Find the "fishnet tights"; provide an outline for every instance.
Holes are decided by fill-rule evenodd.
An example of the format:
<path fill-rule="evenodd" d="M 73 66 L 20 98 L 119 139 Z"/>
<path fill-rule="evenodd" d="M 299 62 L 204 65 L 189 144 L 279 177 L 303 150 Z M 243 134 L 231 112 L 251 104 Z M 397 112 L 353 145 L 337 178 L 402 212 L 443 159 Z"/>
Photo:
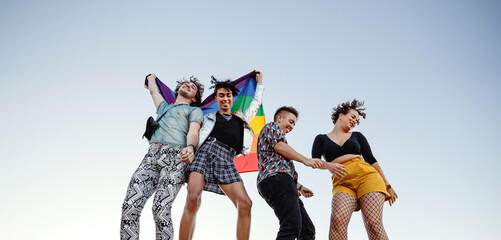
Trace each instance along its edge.
<path fill-rule="evenodd" d="M 365 226 L 370 240 L 387 240 L 388 238 L 384 229 L 382 221 L 382 213 L 385 196 L 379 192 L 374 192 L 363 195 L 358 202 L 355 197 L 345 193 L 338 193 L 334 194 L 332 202 L 332 207 L 329 237 L 330 240 L 347 240 L 347 228 L 353 212 L 357 208 L 359 203 L 361 208 Z"/>

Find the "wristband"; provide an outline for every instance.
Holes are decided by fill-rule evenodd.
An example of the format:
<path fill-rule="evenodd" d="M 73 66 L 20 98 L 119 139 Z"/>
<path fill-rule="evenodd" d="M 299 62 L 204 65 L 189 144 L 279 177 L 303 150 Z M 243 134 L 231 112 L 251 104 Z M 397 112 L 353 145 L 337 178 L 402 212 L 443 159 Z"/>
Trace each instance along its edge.
<path fill-rule="evenodd" d="M 195 153 L 196 149 L 196 148 L 194 144 L 189 144 L 187 145 L 193 147 L 193 150 Z"/>
<path fill-rule="evenodd" d="M 388 189 L 392 188 L 391 184 L 387 184 L 389 185 L 386 185 L 387 190 L 390 190 Z"/>
<path fill-rule="evenodd" d="M 299 186 L 298 191 L 302 191 L 301 190 L 303 186 L 304 185 L 300 185 L 300 188 Z"/>

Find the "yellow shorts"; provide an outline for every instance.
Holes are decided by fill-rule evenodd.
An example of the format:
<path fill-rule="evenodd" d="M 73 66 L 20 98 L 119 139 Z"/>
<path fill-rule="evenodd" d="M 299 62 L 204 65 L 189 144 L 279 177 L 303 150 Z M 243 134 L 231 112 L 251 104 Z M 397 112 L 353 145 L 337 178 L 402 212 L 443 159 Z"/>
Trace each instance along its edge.
<path fill-rule="evenodd" d="M 381 176 L 377 170 L 372 166 L 366 162 L 361 158 L 357 157 L 342 163 L 347 171 L 345 176 L 339 179 L 335 179 L 332 176 L 333 186 L 333 194 L 340 193 L 346 193 L 352 195 L 358 199 L 367 193 L 374 192 L 381 192 L 386 195 L 386 199 L 390 199 L 390 195 L 387 191 L 386 186 Z"/>

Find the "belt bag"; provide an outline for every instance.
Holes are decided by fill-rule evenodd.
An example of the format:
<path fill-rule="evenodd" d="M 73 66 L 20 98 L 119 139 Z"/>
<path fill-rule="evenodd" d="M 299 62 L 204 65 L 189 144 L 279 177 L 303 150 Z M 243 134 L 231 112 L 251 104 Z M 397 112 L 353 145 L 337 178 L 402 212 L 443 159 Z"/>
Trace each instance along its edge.
<path fill-rule="evenodd" d="M 150 141 L 152 136 L 155 132 L 156 130 L 159 126 L 159 122 L 161 119 L 166 113 L 166 112 L 163 114 L 156 120 L 151 116 L 147 119 L 146 128 L 142 138 L 146 138 L 145 137 Z"/>

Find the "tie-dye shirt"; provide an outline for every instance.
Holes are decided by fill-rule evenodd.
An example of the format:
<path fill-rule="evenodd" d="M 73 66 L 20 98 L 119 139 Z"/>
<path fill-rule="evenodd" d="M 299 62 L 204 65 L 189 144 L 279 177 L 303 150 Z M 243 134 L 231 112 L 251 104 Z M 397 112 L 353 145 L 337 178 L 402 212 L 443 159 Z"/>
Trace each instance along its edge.
<path fill-rule="evenodd" d="M 285 137 L 285 134 L 279 126 L 279 125 L 273 122 L 270 122 L 264 126 L 259 135 L 258 140 L 257 146 L 258 166 L 258 177 L 257 181 L 258 185 L 262 180 L 275 175 L 280 172 L 288 173 L 292 178 L 296 183 L 298 176 L 296 172 L 293 161 L 288 159 L 274 150 L 275 145 L 279 142 L 282 141 L 287 144 L 287 141 Z"/>

